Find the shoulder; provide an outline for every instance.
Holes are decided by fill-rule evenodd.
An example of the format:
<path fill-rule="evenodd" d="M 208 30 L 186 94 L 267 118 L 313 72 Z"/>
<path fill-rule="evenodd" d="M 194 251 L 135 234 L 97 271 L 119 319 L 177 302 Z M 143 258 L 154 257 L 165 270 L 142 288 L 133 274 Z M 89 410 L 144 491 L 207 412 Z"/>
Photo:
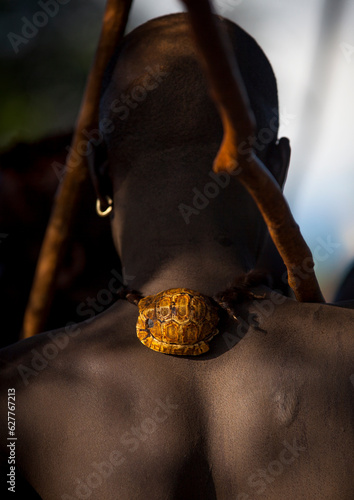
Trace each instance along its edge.
<path fill-rule="evenodd" d="M 342 393 L 342 401 L 346 400 L 354 402 L 354 311 L 330 305 L 320 304 L 300 303 L 267 291 L 265 298 L 250 302 L 240 313 L 238 324 L 234 328 L 223 333 L 219 341 L 224 347 L 223 353 L 217 360 L 216 366 L 223 374 L 223 379 L 234 383 L 235 378 L 242 377 L 244 384 L 252 390 L 253 395 L 257 386 L 261 398 L 266 394 L 266 400 L 271 401 L 273 393 L 283 392 L 284 396 L 292 391 L 301 394 L 312 394 L 319 393 L 334 401 L 337 394 Z"/>
<path fill-rule="evenodd" d="M 98 358 L 115 345 L 117 349 L 115 354 L 123 352 L 126 346 L 126 332 L 135 326 L 136 317 L 136 311 L 134 307 L 129 308 L 129 304 L 123 303 L 114 305 L 110 309 L 94 318 L 79 323 L 69 322 L 62 328 L 40 334 L 28 339 L 20 341 L 1 350 L 0 351 L 0 368 L 3 379 L 23 387 L 27 387 L 35 381 L 44 381 L 51 379 L 53 374 L 59 377 L 75 372 L 75 378 L 81 372 L 89 371 L 93 358 Z"/>
<path fill-rule="evenodd" d="M 248 315 L 255 318 L 255 324 L 259 323 L 262 328 L 272 331 L 274 336 L 278 334 L 283 336 L 284 341 L 289 338 L 295 335 L 307 344 L 329 341 L 339 334 L 343 337 L 349 347 L 354 341 L 354 309 L 340 304 L 301 303 L 283 296 L 273 291 L 265 294 L 263 299 L 254 301 L 248 308 Z"/>
<path fill-rule="evenodd" d="M 265 300 L 258 300 L 250 306 L 250 313 L 255 315 L 256 330 L 258 326 L 260 333 L 263 329 L 267 335 L 259 335 L 263 342 L 271 347 L 281 355 L 287 356 L 301 352 L 303 360 L 311 360 L 321 359 L 328 362 L 333 362 L 340 355 L 348 366 L 354 362 L 354 310 L 329 304 L 307 303 L 301 303 L 272 293 L 267 295 Z"/>
<path fill-rule="evenodd" d="M 55 421 L 60 428 L 60 417 L 64 410 L 69 414 L 80 409 L 84 414 L 89 410 L 90 401 L 99 399 L 104 394 L 114 391 L 120 393 L 122 374 L 130 368 L 125 358 L 129 359 L 130 345 L 126 334 L 128 319 L 131 313 L 126 314 L 126 308 L 122 307 L 114 317 L 116 322 L 112 322 L 112 314 L 108 311 L 90 321 L 75 324 L 71 323 L 60 329 L 40 334 L 29 339 L 23 340 L 0 350 L 0 427 L 2 432 L 0 450 L 3 461 L 7 454 L 6 446 L 9 393 L 15 401 L 16 434 L 20 443 L 27 442 L 29 434 L 36 447 L 42 442 L 39 429 L 51 428 Z M 24 456 L 18 448 L 18 455 Z"/>
<path fill-rule="evenodd" d="M 53 331 L 40 334 L 28 339 L 22 340 L 18 342 L 0 350 L 0 367 L 2 384 L 6 383 L 21 387 L 27 387 L 31 381 L 47 368 L 58 363 L 63 356 L 59 356 L 64 352 L 69 353 L 72 348 L 76 338 L 82 331 L 86 327 L 74 324 L 68 324 L 66 327 Z"/>
<path fill-rule="evenodd" d="M 253 342 L 248 343 L 258 363 L 257 372 L 269 375 L 269 393 L 276 393 L 277 397 L 287 398 L 289 394 L 297 394 L 297 398 L 307 402 L 307 408 L 313 408 L 315 403 L 327 414 L 329 405 L 340 407 L 343 414 L 354 414 L 354 310 L 323 304 L 300 303 L 287 298 L 283 303 L 269 308 L 258 315 L 259 329 L 253 335 Z M 262 307 L 262 300 L 252 306 L 253 310 Z"/>
<path fill-rule="evenodd" d="M 321 431 L 324 437 L 341 422 L 349 437 L 354 442 L 353 418 L 354 414 L 354 311 L 324 304 L 301 303 L 269 293 L 263 300 L 254 301 L 247 306 L 245 315 L 240 321 L 240 329 L 246 332 L 243 338 L 224 357 L 224 362 L 220 358 L 219 366 L 223 376 L 235 394 L 235 401 L 242 401 L 242 406 L 245 410 L 242 417 L 252 427 L 251 420 L 256 428 L 267 428 L 281 436 L 294 426 L 306 425 L 314 431 L 312 435 L 321 439 Z M 222 384 L 219 384 L 219 394 L 222 394 Z M 333 431 L 332 439 L 337 433 Z M 323 421 L 319 422 L 320 414 Z"/>

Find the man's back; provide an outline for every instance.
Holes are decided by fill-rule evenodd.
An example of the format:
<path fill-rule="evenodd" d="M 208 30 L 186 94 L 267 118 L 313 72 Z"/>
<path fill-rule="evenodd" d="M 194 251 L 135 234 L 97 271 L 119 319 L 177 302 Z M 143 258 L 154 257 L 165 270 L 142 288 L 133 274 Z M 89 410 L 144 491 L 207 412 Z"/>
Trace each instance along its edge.
<path fill-rule="evenodd" d="M 69 327 L 66 334 L 61 331 L 31 339 L 24 355 L 19 354 L 20 345 L 3 352 L 4 376 L 8 387 L 16 390 L 16 465 L 43 498 L 152 499 L 220 499 L 285 498 L 352 499 L 354 490 L 354 387 L 350 380 L 354 367 L 354 311 L 319 305 L 300 304 L 271 293 L 265 300 L 254 301 L 244 310 L 239 325 L 231 321 L 212 342 L 209 353 L 195 358 L 169 356 L 146 349 L 134 335 L 138 309 L 128 303 L 120 302 L 90 323 Z M 6 415 L 6 401 L 2 401 L 1 419 Z M 2 439 L 5 456 L 9 450 Z"/>

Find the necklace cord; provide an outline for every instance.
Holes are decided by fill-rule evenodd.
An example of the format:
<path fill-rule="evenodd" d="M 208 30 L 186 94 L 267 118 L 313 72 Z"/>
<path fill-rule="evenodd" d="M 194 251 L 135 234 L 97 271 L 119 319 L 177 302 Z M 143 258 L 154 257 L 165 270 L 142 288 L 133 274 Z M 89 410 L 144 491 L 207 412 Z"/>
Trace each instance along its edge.
<path fill-rule="evenodd" d="M 220 307 L 227 312 L 229 316 L 237 320 L 236 307 L 247 301 L 258 299 L 263 299 L 265 295 L 257 295 L 251 290 L 254 288 L 263 285 L 271 287 L 271 277 L 268 273 L 257 270 L 252 270 L 242 274 L 235 279 L 231 286 L 220 292 L 216 293 L 213 297 L 209 297 L 215 305 Z M 120 299 L 125 300 L 138 307 L 139 302 L 143 297 L 142 292 L 125 287 L 117 293 L 117 298 Z"/>

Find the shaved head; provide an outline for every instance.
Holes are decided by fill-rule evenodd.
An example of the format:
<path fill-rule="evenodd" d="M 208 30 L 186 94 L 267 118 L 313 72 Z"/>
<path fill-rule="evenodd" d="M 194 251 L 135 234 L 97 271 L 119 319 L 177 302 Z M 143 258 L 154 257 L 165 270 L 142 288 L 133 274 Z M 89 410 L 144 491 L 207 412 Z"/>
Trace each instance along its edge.
<path fill-rule="evenodd" d="M 200 64 L 194 41 L 191 36 L 187 14 L 175 14 L 154 19 L 139 27 L 126 36 L 117 49 L 106 70 L 103 82 L 100 112 L 100 119 L 113 124 L 105 136 L 107 144 L 112 149 L 120 148 L 128 142 L 130 152 L 136 148 L 155 148 L 178 147 L 184 144 L 196 144 L 212 142 L 220 143 L 222 136 L 221 122 L 215 106 L 208 93 L 208 85 Z M 278 125 L 278 102 L 276 80 L 271 66 L 264 53 L 255 40 L 243 30 L 231 21 L 217 17 L 218 25 L 231 41 L 256 119 L 258 131 L 269 127 L 271 122 L 275 142 L 277 137 Z"/>
<path fill-rule="evenodd" d="M 228 179 L 225 187 L 220 189 L 220 180 L 212 171 L 212 164 L 223 137 L 223 127 L 217 108 L 209 93 L 209 87 L 192 34 L 188 15 L 183 13 L 153 19 L 128 34 L 117 48 L 104 74 L 100 106 L 100 125 L 105 141 L 95 158 L 93 179 L 103 207 L 106 202 L 106 195 L 113 199 L 114 213 L 112 220 L 113 239 L 123 262 L 132 261 L 132 268 L 136 265 L 135 252 L 139 249 L 140 274 L 145 271 L 140 255 L 160 255 L 163 247 L 163 260 L 194 242 L 199 242 L 195 248 L 214 251 L 215 242 L 222 236 L 230 241 L 229 256 L 233 260 L 234 248 L 247 248 L 243 255 L 252 255 L 246 266 L 249 270 L 262 247 L 267 228 L 251 196 L 238 180 L 237 170 Z M 278 127 L 278 101 L 276 80 L 270 64 L 263 51 L 252 37 L 231 21 L 216 16 L 216 22 L 235 54 L 256 120 L 256 139 L 261 147 L 255 151 L 282 187 L 285 178 L 290 152 L 288 142 L 277 141 Z M 245 140 L 245 149 L 251 146 Z"/>

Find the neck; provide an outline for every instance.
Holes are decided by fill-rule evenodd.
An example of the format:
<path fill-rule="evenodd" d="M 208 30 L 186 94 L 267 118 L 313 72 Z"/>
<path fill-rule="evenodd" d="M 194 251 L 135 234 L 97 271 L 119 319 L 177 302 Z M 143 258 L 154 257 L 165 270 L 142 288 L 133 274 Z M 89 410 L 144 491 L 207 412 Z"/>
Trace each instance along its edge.
<path fill-rule="evenodd" d="M 228 287 L 236 277 L 254 267 L 254 261 L 244 257 L 248 255 L 233 245 L 227 248 L 223 248 L 220 243 L 216 243 L 191 244 L 186 247 L 180 247 L 177 252 L 172 252 L 171 249 L 161 244 L 147 255 L 141 254 L 138 259 L 134 259 L 134 253 L 128 252 L 130 258 L 122 259 L 125 282 L 129 287 L 140 291 L 144 296 L 154 294 L 170 288 L 189 288 L 210 296 Z"/>
<path fill-rule="evenodd" d="M 217 186 L 216 176 L 210 176 L 212 162 L 215 154 L 214 149 L 206 145 L 197 149 L 166 150 L 143 154 L 131 161 L 129 169 L 115 168 L 117 174 L 114 178 L 114 214 L 112 220 L 113 237 L 122 263 L 124 277 L 127 285 L 147 295 L 171 288 L 180 287 L 190 288 L 211 296 L 229 286 L 237 276 L 255 267 L 255 263 L 264 234 L 264 224 L 251 197 L 234 176 L 223 176 L 224 187 Z M 196 193 L 203 193 L 212 183 L 218 191 L 202 207 L 195 202 Z M 193 214 L 187 222 L 180 212 L 181 205 L 193 207 Z"/>

